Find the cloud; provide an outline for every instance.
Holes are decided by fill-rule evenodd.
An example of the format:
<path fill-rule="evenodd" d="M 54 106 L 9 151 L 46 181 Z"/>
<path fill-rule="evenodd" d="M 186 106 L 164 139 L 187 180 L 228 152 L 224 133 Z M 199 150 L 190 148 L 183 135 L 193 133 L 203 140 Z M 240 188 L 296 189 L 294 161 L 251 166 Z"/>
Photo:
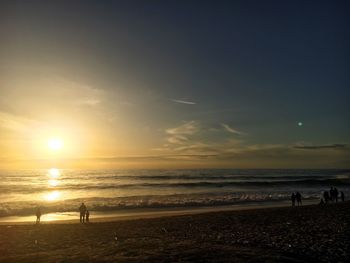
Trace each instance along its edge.
<path fill-rule="evenodd" d="M 89 106 L 95 106 L 101 103 L 103 99 L 104 95 L 104 90 L 95 88 L 88 85 L 60 78 L 52 78 L 50 85 L 55 88 L 56 97 L 65 98 L 65 101 L 76 105 Z"/>
<path fill-rule="evenodd" d="M 194 102 L 185 100 L 171 99 L 172 102 L 180 103 L 181 104 L 193 105 L 197 104 Z"/>
<path fill-rule="evenodd" d="M 243 133 L 235 129 L 234 129 L 227 124 L 222 123 L 221 125 L 224 129 L 230 133 L 240 135 L 244 134 Z"/>
<path fill-rule="evenodd" d="M 199 128 L 199 126 L 197 122 L 195 121 L 188 121 L 177 127 L 168 129 L 166 131 L 167 134 L 174 135 L 192 135 L 198 132 Z"/>
<path fill-rule="evenodd" d="M 76 104 L 81 105 L 94 106 L 98 105 L 101 101 L 99 99 L 91 98 L 82 98 L 84 99 L 80 99 L 76 101 Z"/>
<path fill-rule="evenodd" d="M 126 161 L 135 162 L 142 161 L 146 162 L 151 161 L 159 164 L 164 161 L 168 162 L 172 162 L 176 165 L 182 165 L 177 161 L 185 161 L 181 164 L 197 164 L 200 166 L 210 165 L 214 167 L 219 163 L 228 167 L 272 168 L 291 167 L 297 168 L 324 167 L 348 167 L 348 162 L 350 154 L 349 150 L 342 151 L 332 154 L 326 152 L 300 151 L 289 145 L 279 144 L 265 144 L 247 145 L 227 142 L 220 144 L 214 144 L 199 142 L 193 142 L 189 141 L 185 144 L 181 145 L 168 145 L 168 148 L 160 148 L 158 155 L 131 156 L 104 158 L 92 158 L 91 161 L 95 160 L 101 162 L 118 162 Z M 233 148 L 237 150 L 232 151 Z"/>
<path fill-rule="evenodd" d="M 16 132 L 22 131 L 26 131 L 30 130 L 34 123 L 37 123 L 33 120 L 29 119 L 16 115 L 4 112 L 0 112 L 0 128 L 1 128 L 13 131 L 18 131 Z"/>
<path fill-rule="evenodd" d="M 297 145 L 293 147 L 297 149 L 311 150 L 328 149 L 335 149 L 344 148 L 348 145 L 344 144 L 331 144 L 327 145 Z"/>
<path fill-rule="evenodd" d="M 189 144 L 193 143 L 192 140 L 193 135 L 195 135 L 199 130 L 199 126 L 197 122 L 195 121 L 187 121 L 177 127 L 164 130 L 168 136 L 167 139 L 168 144 L 163 145 L 163 146 L 160 151 L 173 152 L 183 152 L 178 148 L 184 148 L 188 147 Z"/>
<path fill-rule="evenodd" d="M 159 151 L 163 151 L 164 154 L 175 154 L 173 153 L 182 154 L 199 155 L 204 154 L 212 156 L 215 155 L 220 155 L 224 153 L 231 153 L 241 151 L 243 143 L 241 140 L 229 138 L 217 140 L 216 134 L 217 130 L 208 128 L 204 129 L 201 129 L 200 124 L 196 121 L 188 121 L 174 128 L 165 129 L 165 133 L 168 135 L 167 140 L 167 144 L 165 144 L 161 147 L 155 148 Z M 241 132 L 237 131 L 225 124 L 222 124 L 225 129 L 232 133 L 238 134 L 242 134 Z"/>
<path fill-rule="evenodd" d="M 245 168 L 249 167 L 260 168 L 310 168 L 319 167 L 323 168 L 348 167 L 348 162 L 350 155 L 350 149 L 344 144 L 330 144 L 313 146 L 306 143 L 292 144 L 271 144 L 265 143 L 255 144 L 251 144 L 237 136 L 230 136 L 229 134 L 245 134 L 231 127 L 227 124 L 221 123 L 222 129 L 228 132 L 227 136 L 222 136 L 218 137 L 217 130 L 210 129 L 210 127 L 203 127 L 198 121 L 187 121 L 176 127 L 165 130 L 167 142 L 160 147 L 153 149 L 158 152 L 159 156 L 167 156 L 158 160 L 173 160 L 175 166 L 176 160 L 186 162 L 186 164 L 192 164 L 199 167 L 228 167 Z M 330 151 L 325 149 L 335 149 Z M 180 161 L 177 165 L 182 165 Z M 299 149 L 306 149 L 304 151 Z"/>
<path fill-rule="evenodd" d="M 106 97 L 106 92 L 102 89 L 94 87 L 88 84 L 74 81 L 52 74 L 39 74 L 34 77 L 32 75 L 23 74 L 14 81 L 7 81 L 1 89 L 6 96 L 0 97 L 0 104 L 1 108 L 16 114 L 30 118 L 44 119 L 54 112 L 58 114 L 55 115 L 63 114 L 67 115 L 76 110 L 87 109 L 101 104 Z"/>
<path fill-rule="evenodd" d="M 172 136 L 167 139 L 169 143 L 176 144 L 183 144 L 188 141 L 188 138 L 186 136 L 180 135 L 174 135 Z"/>
<path fill-rule="evenodd" d="M 181 168 L 192 168 L 196 167 L 201 168 L 274 168 L 278 169 L 285 168 L 340 168 L 349 169 L 350 150 L 347 146 L 344 150 L 334 151 L 301 151 L 290 145 L 276 144 L 261 144 L 251 145 L 223 143 L 224 144 L 207 144 L 199 142 L 193 142 L 189 141 L 186 145 L 168 145 L 168 148 L 164 147 L 156 149 L 158 153 L 154 154 L 115 156 L 100 156 L 81 158 L 64 158 L 57 160 L 60 167 L 99 167 L 103 165 L 107 167 L 134 167 L 141 164 L 145 167 L 154 168 L 164 168 L 168 167 Z M 35 167 L 46 167 L 51 162 L 51 158 L 43 159 L 14 159 L 0 158 L 0 167 L 9 167 L 14 165 L 19 166 L 25 164 L 30 165 L 35 164 Z M 237 151 L 231 151 L 233 147 Z"/>

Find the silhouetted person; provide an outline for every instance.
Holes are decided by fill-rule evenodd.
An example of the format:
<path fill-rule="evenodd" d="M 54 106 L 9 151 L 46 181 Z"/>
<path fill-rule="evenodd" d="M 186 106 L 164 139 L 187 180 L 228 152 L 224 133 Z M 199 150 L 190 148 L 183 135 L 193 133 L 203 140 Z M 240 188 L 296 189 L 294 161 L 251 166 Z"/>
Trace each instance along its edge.
<path fill-rule="evenodd" d="M 319 204 L 322 206 L 325 204 L 324 199 L 322 197 Z"/>
<path fill-rule="evenodd" d="M 80 214 L 80 222 L 83 223 L 84 223 L 85 219 L 85 216 L 87 208 L 86 207 L 84 203 L 83 202 L 79 208 Z"/>
<path fill-rule="evenodd" d="M 302 197 L 300 193 L 298 191 L 296 194 L 296 199 L 298 206 L 301 205 L 302 205 Z"/>
<path fill-rule="evenodd" d="M 88 210 L 86 210 L 86 215 L 85 213 L 86 219 L 87 224 L 89 222 L 89 218 L 90 214 Z"/>
<path fill-rule="evenodd" d="M 332 186 L 329 192 L 331 201 L 334 201 L 334 190 Z"/>
<path fill-rule="evenodd" d="M 325 191 L 323 195 L 326 205 L 328 203 L 330 199 L 329 192 L 327 191 Z"/>
<path fill-rule="evenodd" d="M 292 205 L 294 208 L 295 204 L 296 196 L 294 192 L 293 192 L 291 196 Z"/>
<path fill-rule="evenodd" d="M 40 208 L 38 207 L 36 211 L 36 224 L 39 224 L 40 223 L 40 219 L 42 214 Z"/>
<path fill-rule="evenodd" d="M 337 188 L 334 188 L 333 192 L 334 194 L 334 198 L 335 202 L 338 202 L 338 195 L 339 193 Z"/>
<path fill-rule="evenodd" d="M 345 200 L 345 196 L 343 192 L 341 190 L 340 194 L 342 202 L 346 201 Z"/>

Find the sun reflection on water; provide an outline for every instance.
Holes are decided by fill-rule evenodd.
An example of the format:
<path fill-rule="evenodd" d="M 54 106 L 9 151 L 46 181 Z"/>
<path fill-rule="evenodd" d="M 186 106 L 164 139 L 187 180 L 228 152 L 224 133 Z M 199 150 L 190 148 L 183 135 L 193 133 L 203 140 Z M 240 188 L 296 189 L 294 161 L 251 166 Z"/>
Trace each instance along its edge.
<path fill-rule="evenodd" d="M 44 199 L 48 201 L 54 201 L 58 200 L 61 195 L 61 193 L 59 191 L 55 190 L 50 192 L 49 193 L 44 195 Z"/>
<path fill-rule="evenodd" d="M 47 182 L 49 187 L 49 188 L 58 186 L 59 182 L 59 178 L 61 174 L 59 169 L 55 168 L 52 168 L 48 170 L 48 174 L 47 174 L 49 178 Z M 57 190 L 53 190 L 43 195 L 43 199 L 47 201 L 55 201 L 59 199 L 61 195 L 61 192 Z"/>
<path fill-rule="evenodd" d="M 52 169 L 49 169 L 48 173 L 49 177 L 54 178 L 52 179 L 56 179 L 60 177 L 60 173 L 59 169 L 55 168 L 50 168 Z"/>
<path fill-rule="evenodd" d="M 52 179 L 48 180 L 48 185 L 52 187 L 56 187 L 59 183 L 59 181 L 55 179 Z"/>

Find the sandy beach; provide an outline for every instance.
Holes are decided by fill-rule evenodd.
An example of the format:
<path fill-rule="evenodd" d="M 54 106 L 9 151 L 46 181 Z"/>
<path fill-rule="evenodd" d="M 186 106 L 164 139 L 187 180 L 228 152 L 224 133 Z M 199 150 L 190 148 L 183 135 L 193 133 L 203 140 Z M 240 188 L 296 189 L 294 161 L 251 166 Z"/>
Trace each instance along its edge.
<path fill-rule="evenodd" d="M 0 225 L 0 262 L 7 262 L 309 262 L 314 261 L 331 262 L 346 262 L 350 255 L 350 202 L 346 202 L 323 206 L 313 205 L 298 207 L 268 208 L 236 211 L 223 211 L 184 215 L 176 215 L 165 217 L 123 220 L 103 222 L 92 222 L 88 224 L 66 223 L 4 225 Z"/>

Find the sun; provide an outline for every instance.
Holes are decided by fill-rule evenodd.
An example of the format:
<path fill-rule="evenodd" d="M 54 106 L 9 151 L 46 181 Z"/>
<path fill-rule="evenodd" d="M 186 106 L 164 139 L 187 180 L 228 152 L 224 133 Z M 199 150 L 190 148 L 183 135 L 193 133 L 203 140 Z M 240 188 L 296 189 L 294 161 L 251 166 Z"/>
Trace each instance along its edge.
<path fill-rule="evenodd" d="M 57 151 L 61 149 L 62 149 L 63 145 L 63 143 L 62 139 L 58 138 L 51 138 L 50 140 L 49 138 L 48 145 L 49 149 L 54 150 L 52 151 Z"/>

